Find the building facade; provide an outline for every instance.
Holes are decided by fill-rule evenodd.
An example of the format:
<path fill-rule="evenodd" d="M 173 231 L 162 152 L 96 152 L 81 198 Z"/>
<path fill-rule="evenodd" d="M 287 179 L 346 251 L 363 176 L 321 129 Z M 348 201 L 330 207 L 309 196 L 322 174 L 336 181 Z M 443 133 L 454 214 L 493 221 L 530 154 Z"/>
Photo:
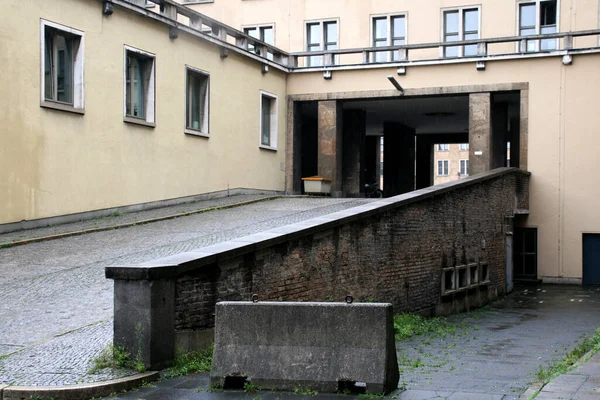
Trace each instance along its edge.
<path fill-rule="evenodd" d="M 598 106 L 600 13 L 599 0 L 482 0 L 476 3 L 463 0 L 326 0 L 220 0 L 208 1 L 136 0 L 59 0 L 47 2 L 9 0 L 8 11 L 0 15 L 4 70 L 0 78 L 9 95 L 1 98 L 0 119 L 3 123 L 1 165 L 0 224 L 241 188 L 302 193 L 302 176 L 320 175 L 333 181 L 333 195 L 361 196 L 366 180 L 383 172 L 384 193 L 390 196 L 433 185 L 440 170 L 442 178 L 466 170 L 469 176 L 508 164 L 531 172 L 530 213 L 517 221 L 515 264 L 526 278 L 575 283 L 600 283 L 596 253 L 600 253 L 600 210 L 594 205 L 600 191 L 590 178 L 600 146 Z M 448 153 L 458 152 L 458 164 L 441 157 L 434 145 L 449 144 Z"/>

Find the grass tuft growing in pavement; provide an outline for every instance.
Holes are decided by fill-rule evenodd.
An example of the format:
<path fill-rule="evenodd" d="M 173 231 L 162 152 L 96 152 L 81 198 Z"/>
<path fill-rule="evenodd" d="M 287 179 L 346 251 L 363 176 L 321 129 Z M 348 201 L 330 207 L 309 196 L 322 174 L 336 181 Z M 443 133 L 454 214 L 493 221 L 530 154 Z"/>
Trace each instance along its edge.
<path fill-rule="evenodd" d="M 600 328 L 598 328 L 592 337 L 585 335 L 582 338 L 580 344 L 566 355 L 564 359 L 551 366 L 544 368 L 540 366 L 540 368 L 536 375 L 537 380 L 544 385 L 551 381 L 552 379 L 573 369 L 576 363 L 586 354 L 591 351 L 593 354 L 600 351 Z"/>
<path fill-rule="evenodd" d="M 214 347 L 212 346 L 202 351 L 195 351 L 179 354 L 175 359 L 172 367 L 165 371 L 165 378 L 170 378 L 185 375 L 190 373 L 205 372 L 209 372 L 211 368 L 212 358 Z"/>
<path fill-rule="evenodd" d="M 400 341 L 409 339 L 413 336 L 417 335 L 430 334 L 433 336 L 441 336 L 454 335 L 458 329 L 457 325 L 449 323 L 445 318 L 440 317 L 426 318 L 416 314 L 404 313 L 402 314 L 394 315 L 394 328 L 397 340 Z"/>
<path fill-rule="evenodd" d="M 141 360 L 134 360 L 130 359 L 130 355 L 124 348 L 120 346 L 108 345 L 101 353 L 99 356 L 92 360 L 93 366 L 88 372 L 89 374 L 93 374 L 105 368 L 129 368 L 137 370 L 139 372 L 145 372 L 145 366 Z"/>

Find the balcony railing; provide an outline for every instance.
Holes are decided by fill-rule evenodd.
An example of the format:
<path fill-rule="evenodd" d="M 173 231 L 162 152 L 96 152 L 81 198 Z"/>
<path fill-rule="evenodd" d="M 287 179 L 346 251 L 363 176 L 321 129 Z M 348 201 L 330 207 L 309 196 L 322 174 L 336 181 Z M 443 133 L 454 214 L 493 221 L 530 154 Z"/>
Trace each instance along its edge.
<path fill-rule="evenodd" d="M 485 61 L 579 54 L 600 52 L 599 40 L 600 29 L 526 36 L 516 36 L 478 39 L 449 42 L 439 42 L 379 47 L 368 47 L 332 50 L 295 52 L 289 53 L 185 6 L 170 0 L 147 0 L 157 6 L 148 9 L 146 0 L 103 0 L 103 3 L 114 4 L 136 11 L 170 26 L 169 34 L 174 40 L 180 30 L 196 35 L 221 47 L 221 57 L 227 57 L 229 49 L 259 61 L 264 64 L 263 71 L 269 70 L 265 66 L 270 66 L 288 72 L 305 72 L 344 69 L 371 68 L 449 63 L 476 62 L 479 67 L 485 65 Z M 445 48 L 476 46 L 476 54 L 459 57 L 445 57 Z M 310 66 L 307 58 L 322 57 L 318 66 Z M 575 39 L 587 37 L 585 45 L 575 46 Z M 535 49 L 546 48 L 546 50 L 528 51 L 533 41 Z M 386 61 L 380 61 L 381 57 L 376 55 L 382 53 L 387 54 Z M 546 46 L 539 46 L 543 41 Z"/>

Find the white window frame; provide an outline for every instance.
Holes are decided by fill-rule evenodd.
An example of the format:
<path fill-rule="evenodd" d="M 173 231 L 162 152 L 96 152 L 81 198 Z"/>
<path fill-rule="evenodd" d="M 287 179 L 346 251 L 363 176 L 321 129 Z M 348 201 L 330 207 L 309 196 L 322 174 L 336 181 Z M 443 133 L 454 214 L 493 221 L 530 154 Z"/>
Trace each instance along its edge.
<path fill-rule="evenodd" d="M 536 35 L 541 34 L 540 16 L 541 8 L 541 3 L 552 0 L 517 0 L 516 7 L 516 36 L 520 36 L 520 32 L 521 26 L 520 22 L 521 18 L 521 5 L 526 4 L 535 4 L 536 8 L 536 25 L 535 27 Z M 532 40 L 526 42 L 526 49 L 522 52 L 533 52 L 540 51 L 540 40 Z M 556 0 L 556 6 L 557 10 L 556 15 L 556 33 L 560 32 L 560 14 L 561 0 Z M 549 51 L 558 51 L 560 48 L 559 43 L 559 39 L 545 39 L 548 40 L 555 40 L 555 50 L 546 50 Z M 531 50 L 527 50 L 527 42 L 533 42 L 535 47 Z M 516 45 L 516 51 L 521 53 L 521 43 L 517 42 Z"/>
<path fill-rule="evenodd" d="M 260 89 L 259 94 L 259 147 L 262 149 L 277 151 L 278 133 L 278 96 L 272 93 L 261 90 Z M 267 97 L 271 99 L 272 103 L 270 114 L 270 128 L 269 145 L 265 145 L 262 141 L 263 121 L 263 97 Z"/>
<path fill-rule="evenodd" d="M 245 32 L 248 29 L 256 29 L 259 33 L 259 37 L 255 38 L 262 41 L 275 47 L 276 32 L 274 23 L 266 23 L 268 24 L 248 25 L 243 25 L 242 28 L 243 32 L 250 36 L 250 34 Z M 273 43 L 269 43 L 262 39 L 260 34 L 261 28 L 271 28 L 273 32 Z M 251 44 L 248 44 L 246 48 L 249 51 L 253 52 L 255 50 Z M 266 56 L 269 60 L 273 60 L 273 54 L 269 51 Z"/>
<path fill-rule="evenodd" d="M 446 160 L 437 160 L 437 170 L 436 172 L 437 176 L 449 176 L 449 160 L 445 159 Z M 442 166 L 442 174 L 438 173 L 440 172 L 440 163 Z"/>
<path fill-rule="evenodd" d="M 123 73 L 123 120 L 124 122 L 154 127 L 155 123 L 156 88 L 155 86 L 156 82 L 155 78 L 156 72 L 156 55 L 124 44 Z M 144 118 L 139 118 L 127 115 L 127 103 L 126 99 L 127 83 L 127 57 L 129 52 L 136 54 L 140 57 L 150 59 L 152 60 L 148 83 L 148 88 L 146 92 L 145 107 L 146 114 Z"/>
<path fill-rule="evenodd" d="M 85 32 L 43 19 L 40 19 L 40 58 L 41 62 L 40 67 L 40 107 L 50 108 L 82 114 L 85 114 L 85 93 L 84 88 L 85 52 Z M 73 94 L 73 104 L 66 103 L 55 100 L 47 100 L 45 94 L 45 63 L 46 59 L 45 45 L 45 35 L 46 27 L 62 31 L 68 34 L 79 37 L 79 45 L 74 49 L 73 60 L 73 80 L 72 84 Z"/>
<path fill-rule="evenodd" d="M 441 30 L 440 28 L 441 36 L 440 41 L 443 43 L 453 43 L 451 42 L 445 42 L 446 31 L 445 30 L 445 13 L 448 12 L 459 11 L 459 24 L 458 29 L 459 41 L 463 40 L 464 34 L 463 23 L 464 25 L 464 12 L 467 10 L 478 9 L 478 34 L 479 38 L 482 38 L 482 29 L 481 25 L 482 15 L 482 9 L 481 5 L 469 5 L 465 6 L 442 8 L 441 11 Z M 440 58 L 446 58 L 446 45 L 440 48 Z M 464 51 L 464 46 L 455 46 L 458 47 L 458 57 L 463 57 Z M 447 47 L 452 47 L 451 45 Z"/>
<path fill-rule="evenodd" d="M 210 73 L 206 71 L 187 65 L 185 67 L 185 92 L 186 96 L 185 107 L 185 128 L 184 133 L 198 136 L 209 137 L 210 135 Z M 189 75 L 191 73 L 205 76 L 207 80 L 207 87 L 203 105 L 204 111 L 204 118 L 200 122 L 200 126 L 198 129 L 188 126 L 189 118 L 189 113 L 191 108 Z"/>
<path fill-rule="evenodd" d="M 436 151 L 441 152 L 448 152 L 449 150 L 449 144 L 437 144 Z"/>
<path fill-rule="evenodd" d="M 469 159 L 460 159 L 459 162 L 459 174 L 461 177 L 464 176 L 469 176 L 469 170 L 468 172 L 469 163 Z M 462 171 L 464 170 L 464 174 Z"/>
<path fill-rule="evenodd" d="M 341 49 L 340 40 L 340 22 L 339 18 L 330 18 L 332 19 L 309 20 L 304 22 L 304 47 L 305 51 L 309 52 L 308 43 L 308 25 L 319 24 L 321 33 L 319 43 L 319 51 L 325 51 L 325 39 L 326 35 L 325 30 L 325 24 L 335 22 L 337 29 L 337 49 Z M 311 67 L 324 67 L 324 56 L 306 56 L 306 66 Z M 320 62 L 313 65 L 311 61 L 312 57 L 320 57 Z M 338 58 L 336 55 L 333 59 L 333 63 L 334 65 L 338 63 Z"/>
<path fill-rule="evenodd" d="M 469 151 L 469 143 L 460 143 L 459 146 L 459 151 Z"/>
<path fill-rule="evenodd" d="M 373 48 L 375 48 L 375 19 L 381 19 L 386 18 L 387 22 L 387 26 L 386 45 L 391 47 L 392 39 L 392 32 L 393 28 L 391 22 L 392 18 L 403 17 L 405 22 L 404 25 L 404 44 L 408 44 L 408 12 L 397 12 L 399 13 L 383 14 L 375 14 L 370 16 L 370 43 Z M 372 62 L 382 62 L 399 61 L 401 60 L 394 60 L 393 53 L 398 54 L 397 52 L 389 52 L 386 56 L 386 61 L 377 61 L 377 53 L 371 53 Z"/>

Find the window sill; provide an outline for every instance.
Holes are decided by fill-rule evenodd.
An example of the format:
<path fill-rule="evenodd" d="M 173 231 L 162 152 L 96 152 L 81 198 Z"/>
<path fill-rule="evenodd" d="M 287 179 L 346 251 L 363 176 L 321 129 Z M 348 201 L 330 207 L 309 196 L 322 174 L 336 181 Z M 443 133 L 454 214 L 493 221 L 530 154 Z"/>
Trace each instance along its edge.
<path fill-rule="evenodd" d="M 184 131 L 185 134 L 188 135 L 201 137 L 206 138 L 210 138 L 210 137 L 209 133 L 205 133 L 200 131 L 188 128 L 187 127 Z"/>
<path fill-rule="evenodd" d="M 133 117 L 124 116 L 123 120 L 124 122 L 143 126 L 154 128 L 157 125 L 153 122 L 148 122 L 145 120 Z"/>
<path fill-rule="evenodd" d="M 278 151 L 277 147 L 275 147 L 264 145 L 259 145 L 259 148 L 265 150 L 276 152 Z"/>
<path fill-rule="evenodd" d="M 86 113 L 84 108 L 77 108 L 73 106 L 66 104 L 56 102 L 48 101 L 42 101 L 40 104 L 41 107 L 74 113 L 82 115 Z"/>

